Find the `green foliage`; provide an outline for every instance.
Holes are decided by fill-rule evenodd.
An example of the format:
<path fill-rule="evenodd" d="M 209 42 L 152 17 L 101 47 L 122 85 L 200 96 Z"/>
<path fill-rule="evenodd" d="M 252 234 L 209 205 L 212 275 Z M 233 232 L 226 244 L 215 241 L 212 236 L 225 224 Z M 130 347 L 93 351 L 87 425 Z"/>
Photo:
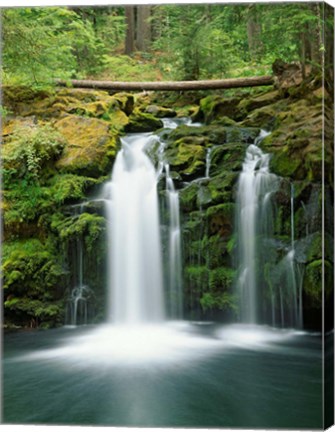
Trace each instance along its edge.
<path fill-rule="evenodd" d="M 202 295 L 200 302 L 201 306 L 204 311 L 217 309 L 222 310 L 230 310 L 237 311 L 236 299 L 232 294 L 226 293 L 215 293 L 207 292 Z"/>
<path fill-rule="evenodd" d="M 103 58 L 105 72 L 101 74 L 109 80 L 122 81 L 157 81 L 157 71 L 154 64 L 149 63 L 145 62 L 141 59 L 132 58 L 128 56 L 124 55 L 114 55 L 116 56 L 105 55 Z"/>
<path fill-rule="evenodd" d="M 11 295 L 29 295 L 32 299 L 34 297 L 45 300 L 52 300 L 52 293 L 49 289 L 55 287 L 60 281 L 63 274 L 63 270 L 58 258 L 53 249 L 49 244 L 40 242 L 40 240 L 32 238 L 32 239 L 8 242 L 4 243 L 3 248 L 3 255 L 2 270 L 4 275 L 3 286 L 6 292 L 4 297 L 9 301 Z"/>
<path fill-rule="evenodd" d="M 59 324 L 59 317 L 62 313 L 63 308 L 63 304 L 60 302 L 51 303 L 45 302 L 38 300 L 31 299 L 27 297 L 11 297 L 10 299 L 5 301 L 4 305 L 6 313 L 8 311 L 14 312 L 17 314 L 27 316 L 30 320 L 30 324 L 35 326 L 39 325 L 42 328 L 48 328 L 54 325 L 56 320 Z"/>
<path fill-rule="evenodd" d="M 101 63 L 101 55 L 103 51 L 103 46 L 95 36 L 92 24 L 85 20 L 81 20 L 76 13 L 67 8 L 55 7 L 41 8 L 16 8 L 3 10 L 3 70 L 5 82 L 20 83 L 39 85 L 53 82 L 53 78 L 70 78 L 74 73 L 81 77 L 86 73 L 96 72 Z"/>
<path fill-rule="evenodd" d="M 86 247 L 88 251 L 92 251 L 96 241 L 105 230 L 105 220 L 103 217 L 87 213 L 83 213 L 79 215 L 64 218 L 58 214 L 53 217 L 51 224 L 52 229 L 58 232 L 60 238 L 64 243 L 79 238 L 84 238 Z"/>
<path fill-rule="evenodd" d="M 270 3 L 253 5 L 222 5 L 218 4 L 190 5 L 151 5 L 151 40 L 145 42 L 152 50 L 133 54 L 133 58 L 122 55 L 124 51 L 127 27 L 124 7 L 47 7 L 6 9 L 3 13 L 3 82 L 32 84 L 38 86 L 51 83 L 54 78 L 71 78 L 96 77 L 114 80 L 140 80 L 221 78 L 229 76 L 253 76 L 271 73 L 271 65 L 275 59 L 280 58 L 287 62 L 296 61 L 308 62 L 317 68 L 321 63 L 321 54 L 324 50 L 320 33 L 322 26 L 321 6 L 317 3 L 277 4 Z M 257 30 L 251 31 L 253 22 Z"/>
<path fill-rule="evenodd" d="M 235 272 L 233 269 L 224 267 L 219 267 L 210 271 L 209 276 L 209 287 L 211 291 L 226 291 L 231 288 Z"/>
<path fill-rule="evenodd" d="M 189 282 L 190 287 L 193 292 L 202 292 L 204 288 L 208 286 L 208 270 L 206 266 L 187 266 L 185 269 L 185 275 Z"/>
<path fill-rule="evenodd" d="M 48 161 L 53 160 L 59 157 L 65 145 L 64 139 L 49 125 L 34 127 L 27 126 L 16 129 L 12 135 L 11 141 L 4 146 L 3 151 L 3 176 L 4 186 L 8 188 L 13 188 L 13 182 L 24 179 L 28 183 L 39 183 L 41 179 L 41 171 L 43 167 Z"/>
<path fill-rule="evenodd" d="M 7 205 L 6 211 L 4 213 L 4 220 L 6 225 L 18 222 L 20 223 L 35 220 L 42 211 L 51 211 L 53 203 L 49 188 L 42 187 L 37 184 L 32 184 L 24 180 L 12 183 L 10 190 L 5 190 L 3 194 Z"/>
<path fill-rule="evenodd" d="M 71 200 L 77 200 L 85 198 L 85 192 L 87 188 L 97 183 L 96 179 L 80 176 L 72 174 L 58 174 L 53 176 L 49 183 L 50 185 L 50 193 L 55 203 L 62 204 L 66 201 Z"/>

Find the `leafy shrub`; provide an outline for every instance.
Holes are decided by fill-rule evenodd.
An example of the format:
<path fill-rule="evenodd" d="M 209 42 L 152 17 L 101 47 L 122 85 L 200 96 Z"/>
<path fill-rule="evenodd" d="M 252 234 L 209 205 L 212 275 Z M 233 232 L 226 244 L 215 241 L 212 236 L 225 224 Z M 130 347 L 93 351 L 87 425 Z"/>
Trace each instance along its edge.
<path fill-rule="evenodd" d="M 3 179 L 5 187 L 10 188 L 17 179 L 25 179 L 29 182 L 34 182 L 39 183 L 42 168 L 48 161 L 53 160 L 60 156 L 65 145 L 65 142 L 61 135 L 48 125 L 32 127 L 27 126 L 16 129 L 12 135 L 11 141 L 4 145 L 3 150 Z"/>
<path fill-rule="evenodd" d="M 57 231 L 62 241 L 67 242 L 78 238 L 83 237 L 88 251 L 92 251 L 95 242 L 105 230 L 105 220 L 103 217 L 87 213 L 83 213 L 78 216 L 73 216 L 64 218 L 59 214 L 54 217 L 50 227 Z"/>

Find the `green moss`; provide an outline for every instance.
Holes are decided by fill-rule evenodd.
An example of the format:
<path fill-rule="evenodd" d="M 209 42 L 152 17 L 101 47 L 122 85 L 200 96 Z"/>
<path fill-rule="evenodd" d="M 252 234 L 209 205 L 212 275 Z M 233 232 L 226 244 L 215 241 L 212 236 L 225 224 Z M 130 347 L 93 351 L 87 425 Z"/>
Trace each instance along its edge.
<path fill-rule="evenodd" d="M 176 111 L 170 108 L 154 105 L 149 105 L 145 107 L 145 112 L 153 115 L 156 117 L 161 118 L 165 118 L 165 117 L 169 118 L 170 117 L 174 117 L 177 115 Z"/>
<path fill-rule="evenodd" d="M 42 179 L 42 175 L 46 172 L 42 170 L 49 163 L 59 158 L 65 146 L 65 140 L 58 132 L 49 125 L 41 126 L 31 126 L 22 127 L 13 131 L 10 141 L 3 146 L 2 156 L 3 160 L 3 179 L 5 187 L 10 187 L 13 182 L 23 178 L 28 182 L 35 182 L 40 183 Z"/>
<path fill-rule="evenodd" d="M 208 184 L 209 191 L 210 191 L 213 204 L 219 204 L 223 202 L 231 202 L 233 199 L 233 188 L 236 181 L 238 177 L 238 173 L 228 171 L 228 172 L 223 170 L 221 174 L 215 177 L 211 178 Z"/>
<path fill-rule="evenodd" d="M 3 285 L 4 291 L 5 321 L 14 319 L 19 319 L 23 325 L 28 325 L 31 320 L 38 322 L 44 321 L 49 324 L 59 322 L 61 314 L 60 304 L 61 300 L 58 289 L 61 284 L 64 275 L 64 271 L 59 258 L 49 243 L 43 243 L 37 239 L 28 239 L 19 241 L 5 242 L 3 246 L 3 258 L 2 269 L 4 276 Z"/>
<path fill-rule="evenodd" d="M 205 161 L 206 153 L 205 148 L 197 143 L 192 144 L 189 139 L 181 138 L 174 143 L 174 147 L 170 148 L 166 151 L 165 155 L 169 163 L 173 170 L 178 170 L 180 174 L 188 176 L 203 172 L 204 174 L 205 166 Z"/>
<path fill-rule="evenodd" d="M 148 132 L 154 131 L 163 127 L 163 122 L 152 115 L 148 113 L 143 113 L 136 107 L 129 117 L 129 123 L 125 127 L 125 131 L 129 133 Z"/>
<path fill-rule="evenodd" d="M 254 97 L 246 98 L 241 101 L 238 106 L 239 109 L 246 115 L 252 111 L 261 108 L 265 106 L 271 105 L 280 100 L 281 96 L 279 92 L 280 91 L 275 90 L 273 91 L 268 91 L 261 95 Z"/>
<path fill-rule="evenodd" d="M 90 251 L 94 246 L 95 241 L 98 239 L 105 230 L 105 219 L 102 217 L 94 214 L 84 213 L 80 213 L 82 214 L 64 218 L 57 213 L 52 219 L 51 224 L 51 228 L 57 231 L 62 241 L 67 242 L 79 238 L 84 238 L 86 247 Z"/>
<path fill-rule="evenodd" d="M 57 129 L 67 141 L 67 145 L 64 150 L 62 157 L 57 161 L 56 166 L 62 172 L 95 177 L 98 177 L 105 174 L 110 170 L 112 161 L 115 157 L 117 151 L 118 143 L 117 137 L 113 135 L 107 122 L 98 119 L 88 118 L 73 115 L 69 115 L 54 123 Z"/>
<path fill-rule="evenodd" d="M 322 271 L 323 265 L 321 259 L 312 262 L 306 266 L 305 272 L 304 283 L 304 291 L 308 298 L 309 302 L 312 307 L 320 308 L 322 305 Z"/>
<path fill-rule="evenodd" d="M 214 206 L 209 207 L 206 212 L 206 214 L 208 221 L 208 229 L 210 234 L 217 234 L 223 238 L 228 238 L 232 233 L 233 227 L 234 213 L 235 205 L 232 203 L 225 203 Z"/>
<path fill-rule="evenodd" d="M 210 95 L 200 100 L 200 109 L 204 118 L 205 123 L 208 124 L 214 121 L 223 117 L 228 117 L 234 120 L 240 119 L 241 113 L 237 108 L 240 102 L 240 98 L 223 98 L 219 96 L 214 96 Z"/>
<path fill-rule="evenodd" d="M 273 155 L 270 162 L 270 168 L 272 172 L 280 176 L 285 177 L 289 177 L 294 176 L 301 165 L 302 161 L 300 158 L 298 159 L 287 153 L 283 151 L 284 152 L 279 152 Z"/>
<path fill-rule="evenodd" d="M 88 188 L 96 184 L 97 183 L 96 179 L 91 178 L 87 177 L 70 174 L 58 174 L 52 178 L 49 183 L 50 187 L 50 194 L 53 201 L 57 204 L 62 204 L 67 201 L 72 200 L 76 200 L 83 199 Z"/>

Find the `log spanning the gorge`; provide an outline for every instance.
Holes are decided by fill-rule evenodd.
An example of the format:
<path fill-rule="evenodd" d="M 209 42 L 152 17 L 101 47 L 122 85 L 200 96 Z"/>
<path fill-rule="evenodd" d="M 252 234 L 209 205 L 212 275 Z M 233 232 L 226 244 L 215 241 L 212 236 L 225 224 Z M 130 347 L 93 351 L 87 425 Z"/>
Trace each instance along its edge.
<path fill-rule="evenodd" d="M 169 81 L 147 82 L 130 82 L 108 81 L 80 80 L 72 80 L 68 81 L 62 80 L 56 80 L 56 85 L 65 86 L 69 85 L 78 88 L 87 88 L 120 91 L 171 91 L 207 90 L 216 89 L 225 89 L 272 85 L 275 79 L 271 76 L 255 76 L 257 77 L 232 78 L 217 80 L 182 81 Z"/>

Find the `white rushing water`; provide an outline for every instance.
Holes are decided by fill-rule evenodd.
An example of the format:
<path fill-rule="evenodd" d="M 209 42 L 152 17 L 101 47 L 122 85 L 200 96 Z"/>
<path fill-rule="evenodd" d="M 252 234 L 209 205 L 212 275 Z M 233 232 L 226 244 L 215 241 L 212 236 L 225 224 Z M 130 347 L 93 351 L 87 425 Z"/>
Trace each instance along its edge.
<path fill-rule="evenodd" d="M 166 188 L 168 205 L 170 222 L 169 223 L 169 262 L 168 269 L 170 304 L 170 315 L 174 318 L 182 318 L 183 305 L 182 284 L 182 268 L 181 245 L 180 209 L 179 208 L 179 195 L 174 186 L 173 180 L 170 175 L 169 165 L 165 164 L 166 180 Z"/>
<path fill-rule="evenodd" d="M 79 324 L 87 324 L 88 320 L 89 304 L 89 299 L 91 292 L 90 288 L 84 283 L 84 255 L 83 240 L 80 236 L 75 242 L 73 254 L 75 271 L 74 272 L 74 286 L 71 291 L 70 295 L 68 299 L 66 319 L 66 323 L 75 326 Z M 74 206 L 75 214 L 79 217 L 83 212 L 83 204 Z"/>
<path fill-rule="evenodd" d="M 109 272 L 108 283 L 109 299 L 108 316 L 110 321 L 115 323 L 130 324 L 161 321 L 165 318 L 163 292 L 162 264 L 159 214 L 157 190 L 157 176 L 154 166 L 145 152 L 145 148 L 151 145 L 156 138 L 149 134 L 137 134 L 122 139 L 122 148 L 117 155 L 111 179 L 105 186 L 105 192 L 107 199 L 107 216 L 109 244 L 109 255 L 108 260 Z"/>
<path fill-rule="evenodd" d="M 237 226 L 239 261 L 239 268 L 237 285 L 241 301 L 241 318 L 243 322 L 250 323 L 257 323 L 259 319 L 259 313 L 260 305 L 258 269 L 260 265 L 260 250 L 259 237 L 267 235 L 271 231 L 272 221 L 272 217 L 271 204 L 270 200 L 272 193 L 276 191 L 278 186 L 278 181 L 277 176 L 269 172 L 269 167 L 270 155 L 263 153 L 261 149 L 257 146 L 257 139 L 254 144 L 250 145 L 247 149 L 245 159 L 239 179 L 237 197 Z M 266 132 L 262 131 L 258 140 L 266 136 Z"/>

